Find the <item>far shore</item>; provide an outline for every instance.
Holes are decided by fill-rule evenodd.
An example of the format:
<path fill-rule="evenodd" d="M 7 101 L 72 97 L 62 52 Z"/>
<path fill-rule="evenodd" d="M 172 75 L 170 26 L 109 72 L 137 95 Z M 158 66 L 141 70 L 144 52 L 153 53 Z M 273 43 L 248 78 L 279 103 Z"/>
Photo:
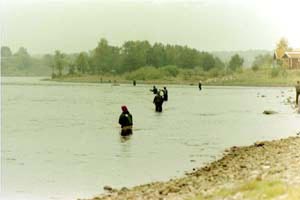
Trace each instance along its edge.
<path fill-rule="evenodd" d="M 267 81 L 253 81 L 245 82 L 247 81 L 242 82 L 238 80 L 234 81 L 225 81 L 214 79 L 207 81 L 201 81 L 202 86 L 231 86 L 254 87 L 294 87 L 295 83 L 294 80 L 282 82 L 274 82 L 266 80 Z M 103 83 L 115 85 L 126 84 L 133 84 L 133 80 L 128 80 L 117 77 L 113 78 L 107 77 L 103 77 L 101 81 L 101 76 L 75 77 L 77 76 L 71 77 L 66 76 L 64 77 L 56 78 L 52 79 L 50 78 L 42 79 L 48 81 L 62 82 L 81 83 L 99 83 L 99 84 Z M 167 80 L 136 80 L 137 86 L 140 84 L 157 85 L 189 85 L 198 87 L 199 81 L 195 80 L 171 80 L 165 79 Z"/>
<path fill-rule="evenodd" d="M 261 199 L 300 199 L 300 137 L 297 136 L 284 139 L 269 141 L 261 141 L 249 146 L 238 147 L 234 146 L 224 151 L 224 157 L 198 169 L 194 169 L 181 178 L 172 179 L 166 182 L 155 182 L 141 185 L 130 188 L 115 188 L 112 186 L 105 186 L 106 193 L 96 196 L 91 200 L 133 200 L 137 199 L 150 200 L 202 200 L 207 199 L 211 200 L 216 199 L 248 199 L 252 200 Z"/>

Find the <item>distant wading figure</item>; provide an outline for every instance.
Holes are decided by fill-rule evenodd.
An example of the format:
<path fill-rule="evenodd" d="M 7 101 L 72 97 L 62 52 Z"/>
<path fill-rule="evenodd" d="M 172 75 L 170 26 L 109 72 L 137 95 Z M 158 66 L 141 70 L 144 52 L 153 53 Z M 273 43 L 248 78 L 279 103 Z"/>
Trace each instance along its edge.
<path fill-rule="evenodd" d="M 136 80 L 133 80 L 133 86 L 136 86 Z"/>
<path fill-rule="evenodd" d="M 166 87 L 164 87 L 163 92 L 163 99 L 164 101 L 168 101 L 168 91 Z"/>
<path fill-rule="evenodd" d="M 162 105 L 164 100 L 162 96 L 161 96 L 158 92 L 154 98 L 153 102 L 155 105 L 155 111 L 158 112 L 162 112 Z"/>
<path fill-rule="evenodd" d="M 149 90 L 152 92 L 154 93 L 152 94 L 157 94 L 158 92 L 158 91 L 155 85 L 152 87 L 154 88 Z"/>
<path fill-rule="evenodd" d="M 198 85 L 200 92 L 202 89 L 202 85 L 201 81 L 199 81 Z"/>
<path fill-rule="evenodd" d="M 121 136 L 128 136 L 132 134 L 132 127 L 133 123 L 132 116 L 129 112 L 126 106 L 122 106 L 122 108 L 121 106 L 122 112 L 119 118 L 119 123 L 121 126 Z"/>
<path fill-rule="evenodd" d="M 298 105 L 298 103 L 300 92 L 300 81 L 297 81 L 297 83 L 295 87 L 296 89 L 296 105 Z"/>

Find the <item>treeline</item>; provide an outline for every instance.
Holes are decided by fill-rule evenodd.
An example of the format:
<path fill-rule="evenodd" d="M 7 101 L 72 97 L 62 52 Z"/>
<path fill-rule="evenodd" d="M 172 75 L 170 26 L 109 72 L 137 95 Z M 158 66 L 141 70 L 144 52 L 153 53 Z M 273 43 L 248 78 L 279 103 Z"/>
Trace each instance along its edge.
<path fill-rule="evenodd" d="M 167 76 L 176 77 L 180 72 L 188 79 L 188 74 L 196 72 L 201 74 L 205 73 L 214 76 L 220 76 L 237 71 L 241 71 L 245 60 L 238 54 L 233 55 L 230 60 L 226 63 L 211 53 L 202 51 L 186 46 L 157 43 L 151 44 L 147 41 L 129 41 L 125 42 L 120 46 L 116 46 L 110 45 L 106 39 L 102 38 L 94 49 L 87 52 L 83 52 L 72 54 L 67 54 L 57 50 L 52 54 L 48 54 L 40 56 L 31 56 L 24 47 L 20 47 L 18 51 L 14 53 L 6 46 L 1 47 L 1 57 L 2 75 L 12 74 L 15 75 L 52 75 L 52 77 L 59 77 L 63 75 L 81 75 L 88 74 L 93 75 L 118 74 L 127 74 L 127 77 L 136 78 L 143 77 L 145 73 L 150 75 L 148 77 L 155 77 L 159 78 L 161 74 Z M 271 66 L 272 58 L 268 53 L 255 58 L 252 67 L 253 70 L 258 70 L 264 66 Z"/>
<path fill-rule="evenodd" d="M 173 72 L 178 68 L 181 69 L 189 69 L 200 68 L 205 71 L 216 70 L 223 70 L 227 67 L 220 59 L 207 52 L 201 52 L 193 48 L 190 48 L 186 46 L 164 44 L 160 43 L 155 43 L 152 45 L 147 41 L 127 41 L 120 47 L 110 45 L 106 39 L 101 39 L 96 48 L 88 52 L 82 52 L 76 55 L 67 55 L 57 50 L 53 56 L 48 55 L 53 71 L 52 73 L 53 77 L 62 75 L 65 70 L 69 75 L 76 74 L 106 74 L 104 73 L 120 74 L 132 72 L 145 67 L 160 68 L 167 66 L 168 71 L 172 74 L 177 74 Z M 243 59 L 238 55 L 234 55 L 230 61 L 227 68 L 234 71 L 240 69 L 243 63 Z"/>
<path fill-rule="evenodd" d="M 49 76 L 51 73 L 51 69 L 50 69 L 48 64 L 44 58 L 42 57 L 32 57 L 24 47 L 20 47 L 15 53 L 12 52 L 10 48 L 6 46 L 2 46 L 1 49 L 1 72 L 3 76 L 8 76 L 12 75 L 17 76 Z"/>
<path fill-rule="evenodd" d="M 273 66 L 273 62 L 274 60 L 272 55 L 268 54 L 263 54 L 256 56 L 253 62 L 251 67 L 253 71 L 258 71 L 259 69 L 268 68 L 272 67 Z"/>

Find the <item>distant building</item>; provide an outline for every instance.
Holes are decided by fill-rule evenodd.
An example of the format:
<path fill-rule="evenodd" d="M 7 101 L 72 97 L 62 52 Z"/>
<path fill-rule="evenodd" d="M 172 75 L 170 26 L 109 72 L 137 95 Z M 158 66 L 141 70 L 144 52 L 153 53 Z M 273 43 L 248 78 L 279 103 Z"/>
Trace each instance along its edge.
<path fill-rule="evenodd" d="M 291 51 L 286 51 L 282 57 L 280 59 L 277 55 L 275 51 L 274 56 L 274 60 L 278 61 L 276 62 L 283 64 L 281 65 L 289 69 L 300 69 L 300 50 L 293 50 Z"/>

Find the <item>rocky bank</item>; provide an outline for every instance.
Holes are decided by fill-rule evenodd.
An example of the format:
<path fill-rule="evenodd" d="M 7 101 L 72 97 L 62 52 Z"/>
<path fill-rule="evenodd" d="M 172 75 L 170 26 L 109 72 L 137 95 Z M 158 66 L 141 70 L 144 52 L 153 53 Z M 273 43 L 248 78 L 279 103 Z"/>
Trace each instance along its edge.
<path fill-rule="evenodd" d="M 224 156 L 220 159 L 211 163 L 204 167 L 192 171 L 181 178 L 170 180 L 166 182 L 155 182 L 138 186 L 131 188 L 114 189 L 108 186 L 105 188 L 106 193 L 93 198 L 93 200 L 151 200 L 173 200 L 192 199 L 199 195 L 203 196 L 207 196 L 222 188 L 226 188 L 230 187 L 253 180 L 278 180 L 283 182 L 288 185 L 296 186 L 300 186 L 300 137 L 288 137 L 290 138 L 270 141 L 257 142 L 251 146 L 239 147 L 234 146 L 224 151 Z"/>

